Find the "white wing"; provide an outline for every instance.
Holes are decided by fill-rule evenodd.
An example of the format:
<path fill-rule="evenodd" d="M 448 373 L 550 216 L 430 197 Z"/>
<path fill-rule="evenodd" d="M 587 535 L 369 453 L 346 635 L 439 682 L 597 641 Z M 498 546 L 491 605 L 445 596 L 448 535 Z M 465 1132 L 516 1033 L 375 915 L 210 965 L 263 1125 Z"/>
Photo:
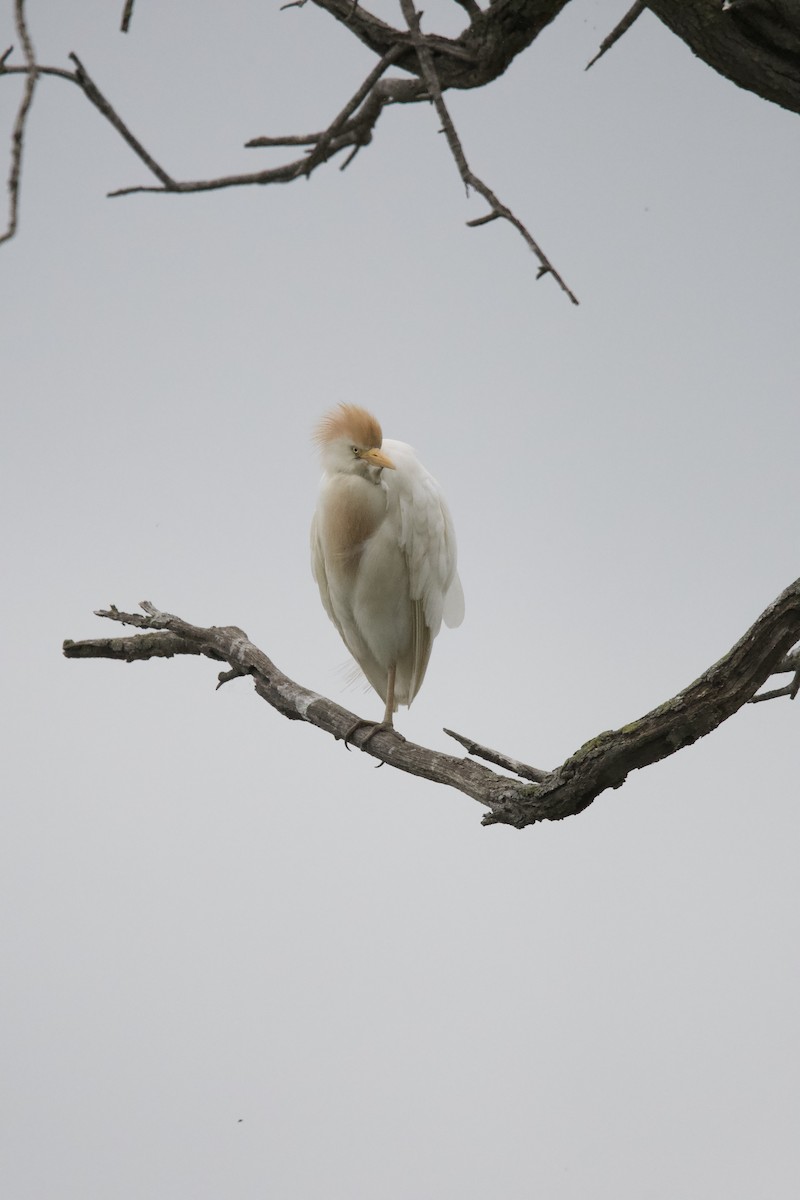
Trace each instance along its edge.
<path fill-rule="evenodd" d="M 383 470 L 382 479 L 388 495 L 388 516 L 394 517 L 399 533 L 399 543 L 408 564 L 411 599 L 421 601 L 425 622 L 433 639 L 438 633 L 443 619 L 450 628 L 459 625 L 464 617 L 464 597 L 457 571 L 457 554 L 455 533 L 451 515 L 438 483 L 420 463 L 411 447 L 402 442 L 384 439 L 382 449 L 395 465 L 396 470 Z"/>

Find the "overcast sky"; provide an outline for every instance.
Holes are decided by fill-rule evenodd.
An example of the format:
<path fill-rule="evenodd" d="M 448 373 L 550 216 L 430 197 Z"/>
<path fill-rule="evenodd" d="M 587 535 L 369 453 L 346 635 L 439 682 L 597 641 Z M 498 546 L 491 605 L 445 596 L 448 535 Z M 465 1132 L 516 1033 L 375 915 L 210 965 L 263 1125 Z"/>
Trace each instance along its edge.
<path fill-rule="evenodd" d="M 309 435 L 320 414 L 344 399 L 373 409 L 388 436 L 412 442 L 447 494 L 458 531 L 467 620 L 438 638 L 423 691 L 397 725 L 415 741 L 451 751 L 444 725 L 544 767 L 671 696 L 722 655 L 798 572 L 798 119 L 719 78 L 648 14 L 588 74 L 582 69 L 626 6 L 576 0 L 490 90 L 448 97 L 470 164 L 529 226 L 582 301 L 573 308 L 509 226 L 465 227 L 486 208 L 465 195 L 430 108 L 392 110 L 352 165 L 288 187 L 106 200 L 113 188 L 151 181 L 144 167 L 74 87 L 42 79 L 28 126 L 18 238 L 0 249 L 5 636 L 2 879 L 2 1194 L 10 1200 L 530 1200 L 749 1200 L 798 1194 L 798 708 L 785 700 L 746 709 L 706 740 L 634 776 L 579 817 L 523 831 L 480 826 L 481 807 L 458 793 L 400 775 L 267 708 L 244 681 L 215 692 L 216 668 L 201 659 L 125 665 L 63 660 L 60 641 L 111 633 L 92 610 L 147 599 L 198 624 L 239 624 L 292 677 L 371 717 L 382 702 L 343 683 L 344 649 L 323 611 L 309 570 L 308 531 L 320 473 Z M 123 2 L 61 5 L 26 5 L 40 61 L 66 66 L 72 49 L 150 150 L 177 178 L 212 176 L 280 161 L 280 152 L 241 149 L 250 137 L 323 128 L 372 67 L 372 56 L 320 10 L 250 2 L 136 5 L 129 35 L 117 32 Z M 463 12 L 442 0 L 426 5 L 426 29 L 456 30 Z M 22 86 L 6 78 L 0 85 L 5 148 Z M 0 45 L 16 41 L 7 4 Z"/>

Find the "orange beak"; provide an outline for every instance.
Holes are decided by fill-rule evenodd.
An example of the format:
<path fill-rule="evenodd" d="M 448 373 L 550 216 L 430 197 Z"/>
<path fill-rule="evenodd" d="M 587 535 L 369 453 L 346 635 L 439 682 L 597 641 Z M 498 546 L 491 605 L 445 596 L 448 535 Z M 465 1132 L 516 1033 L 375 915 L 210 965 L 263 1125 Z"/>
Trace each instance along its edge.
<path fill-rule="evenodd" d="M 370 465 L 381 468 L 396 469 L 394 463 L 379 449 L 373 448 L 364 452 L 359 456 L 366 462 Z"/>

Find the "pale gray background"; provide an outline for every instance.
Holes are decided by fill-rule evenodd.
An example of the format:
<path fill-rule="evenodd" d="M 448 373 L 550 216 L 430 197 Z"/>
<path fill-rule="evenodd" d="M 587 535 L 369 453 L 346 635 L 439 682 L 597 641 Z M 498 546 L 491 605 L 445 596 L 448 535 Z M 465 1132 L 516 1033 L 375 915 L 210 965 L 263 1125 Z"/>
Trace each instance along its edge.
<path fill-rule="evenodd" d="M 798 1182 L 798 710 L 787 701 L 746 709 L 706 741 L 632 778 L 577 819 L 529 830 L 483 829 L 473 801 L 390 770 L 270 711 L 243 681 L 214 694 L 215 667 L 195 660 L 133 665 L 62 660 L 60 640 L 109 634 L 92 609 L 148 599 L 197 623 L 238 623 L 292 676 L 371 716 L 380 701 L 342 687 L 343 650 L 309 578 L 307 534 L 319 473 L 308 435 L 321 412 L 343 399 L 374 408 L 388 435 L 412 442 L 447 492 L 458 530 L 468 619 L 437 642 L 425 689 L 399 726 L 416 740 L 449 750 L 445 724 L 545 767 L 671 695 L 719 657 L 798 571 L 798 119 L 718 78 L 649 15 L 588 75 L 582 69 L 625 6 L 577 0 L 490 91 L 448 97 L 471 164 L 529 224 L 583 301 L 573 309 L 508 227 L 464 228 L 485 207 L 466 199 L 430 108 L 392 111 L 354 164 L 288 187 L 192 197 L 103 198 L 107 189 L 149 180 L 145 169 L 71 86 L 44 79 L 29 123 L 19 237 L 0 252 L 5 647 L 2 866 L 2 1194 L 10 1200 L 594 1199 L 794 1197 Z M 361 81 L 373 59 L 320 11 L 256 2 L 137 5 L 130 35 L 117 33 L 123 3 L 31 4 L 28 17 L 41 61 L 63 63 L 74 48 L 149 148 L 183 178 L 252 168 L 278 158 L 239 148 L 249 136 L 321 128 Z M 427 4 L 426 28 L 455 29 L 458 9 Z M 20 82 L 0 86 L 5 149 Z M 15 41 L 7 4 L 1 41 Z"/>

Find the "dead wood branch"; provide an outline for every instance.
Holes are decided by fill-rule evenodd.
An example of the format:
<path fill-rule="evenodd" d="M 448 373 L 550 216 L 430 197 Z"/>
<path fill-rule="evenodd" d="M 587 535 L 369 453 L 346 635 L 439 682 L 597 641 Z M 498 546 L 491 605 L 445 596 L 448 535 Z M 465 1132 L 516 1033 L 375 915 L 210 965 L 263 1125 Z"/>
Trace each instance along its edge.
<path fill-rule="evenodd" d="M 538 783 L 546 779 L 549 773 L 545 770 L 528 765 L 503 753 L 484 746 L 445 727 L 444 732 L 463 746 L 469 754 L 502 767 L 520 777 Z"/>
<path fill-rule="evenodd" d="M 99 89 L 91 78 L 76 54 L 70 53 L 69 57 L 75 66 L 74 78 L 76 83 L 94 106 L 109 122 L 165 187 L 172 189 L 176 187 L 175 182 L 167 172 L 163 170 L 141 143 L 131 132 Z"/>
<path fill-rule="evenodd" d="M 589 62 L 585 69 L 587 70 L 592 66 L 622 37 L 645 10 L 647 6 L 644 0 L 636 0 L 636 1 L 607 37 L 602 40 L 599 50 Z"/>
<path fill-rule="evenodd" d="M 800 6 L 796 0 L 751 0 L 726 6 L 719 0 L 648 0 L 647 7 L 707 65 L 742 88 L 793 112 L 800 112 Z"/>
<path fill-rule="evenodd" d="M 309 176 L 316 167 L 330 158 L 340 150 L 351 146 L 356 148 L 343 165 L 347 165 L 360 147 L 369 144 L 377 121 L 384 107 L 391 103 L 412 103 L 418 101 L 425 91 L 417 82 L 399 79 L 382 80 L 383 73 L 405 52 L 402 46 L 394 46 L 386 53 L 345 106 L 324 131 L 305 135 L 261 136 L 246 142 L 246 148 L 276 147 L 299 145 L 312 147 L 307 157 L 298 161 L 302 168 L 299 173 Z"/>
<path fill-rule="evenodd" d="M 518 230 L 540 263 L 537 278 L 550 273 L 575 306 L 580 302 L 546 256 L 525 226 L 470 169 L 459 138 L 445 103 L 431 50 L 420 30 L 421 15 L 416 11 L 412 0 L 400 0 L 401 8 L 407 23 L 418 58 L 422 75 L 442 124 L 442 128 L 461 177 L 467 189 L 472 188 L 485 198 L 491 207 L 491 212 L 468 224 L 474 227 L 483 225 L 497 218 L 504 218 Z"/>
<path fill-rule="evenodd" d="M 621 786 L 631 771 L 651 765 L 710 733 L 755 697 L 771 674 L 797 669 L 800 634 L 800 578 L 787 588 L 760 616 L 728 653 L 676 696 L 623 728 L 598 734 L 552 772 L 543 772 L 455 735 L 482 757 L 514 771 L 519 767 L 542 776 L 538 782 L 520 782 L 467 758 L 456 758 L 401 739 L 394 732 L 365 725 L 349 739 L 364 752 L 407 773 L 456 788 L 488 808 L 483 824 L 509 824 L 519 829 L 543 820 L 557 820 L 582 812 L 605 790 Z M 229 664 L 230 670 L 220 675 L 220 682 L 241 675 L 252 676 L 257 694 L 287 718 L 307 722 L 343 741 L 358 720 L 355 714 L 290 679 L 237 627 L 197 627 L 144 601 L 140 606 L 145 614 L 121 612 L 113 606 L 95 615 L 145 630 L 141 635 L 64 643 L 63 652 L 67 658 L 97 657 L 131 661 L 196 653 Z"/>
<path fill-rule="evenodd" d="M 9 174 L 10 209 L 8 229 L 0 241 L 8 240 L 16 230 L 20 171 L 25 125 L 36 80 L 42 76 L 64 79 L 79 87 L 90 102 L 109 121 L 158 182 L 114 189 L 111 197 L 141 193 L 189 193 L 290 182 L 310 175 L 317 167 L 347 149 L 344 168 L 371 139 L 378 119 L 386 104 L 434 101 L 464 182 L 486 198 L 491 211 L 467 223 L 476 228 L 502 217 L 516 228 L 539 259 L 541 274 L 551 274 L 575 303 L 575 298 L 521 221 L 470 171 L 442 98 L 448 90 L 481 88 L 496 80 L 563 10 L 570 0 L 495 0 L 482 10 L 476 0 L 458 0 L 468 23 L 457 38 L 421 32 L 412 6 L 406 5 L 407 30 L 393 27 L 353 0 L 313 0 L 380 59 L 345 108 L 319 134 L 255 138 L 247 145 L 266 147 L 298 145 L 311 148 L 308 154 L 268 169 L 192 180 L 178 180 L 166 171 L 135 137 L 74 54 L 75 71 L 36 65 L 23 14 L 24 0 L 15 0 L 15 12 L 26 65 L 8 66 L 9 51 L 0 57 L 0 75 L 26 75 L 25 91 L 13 132 Z M 710 66 L 746 89 L 789 109 L 800 113 L 800 9 L 795 0 L 734 0 L 724 5 L 718 0 L 650 0 L 634 4 L 602 46 L 607 49 L 646 7 Z M 126 0 L 122 20 L 123 31 L 129 27 L 134 0 Z M 389 64 L 412 77 L 382 78 Z M 303 8 L 306 0 L 282 7 Z"/>
<path fill-rule="evenodd" d="M 491 212 L 468 224 L 478 226 L 500 217 L 510 222 L 520 233 L 539 261 L 539 276 L 551 274 L 575 305 L 579 302 L 525 226 L 470 169 L 442 96 L 443 80 L 456 71 L 473 70 L 480 55 L 477 49 L 450 39 L 422 35 L 415 9 L 409 0 L 401 0 L 409 31 L 394 30 L 348 1 L 350 21 L 371 30 L 372 48 L 386 42 L 379 61 L 327 128 L 314 134 L 258 137 L 246 142 L 247 148 L 308 147 L 308 153 L 274 168 L 201 180 L 177 180 L 160 165 L 134 135 L 73 52 L 69 56 L 74 65 L 74 72 L 45 67 L 41 73 L 67 80 L 78 86 L 87 98 L 121 136 L 158 181 L 158 185 L 140 185 L 117 189 L 108 194 L 113 197 L 142 193 L 177 193 L 202 192 L 255 184 L 287 183 L 301 177 L 308 178 L 317 167 L 347 148 L 350 152 L 341 166 L 346 168 L 361 148 L 370 143 L 378 119 L 386 105 L 433 100 L 464 183 L 482 195 L 489 203 Z M 382 78 L 393 64 L 418 74 L 418 79 Z M 26 69 L 0 65 L 0 73 L 14 74 Z M 479 10 L 471 15 L 473 25 L 483 17 Z M 341 20 L 341 11 L 336 4 L 331 11 Z M 496 73 L 501 69 L 496 61 L 492 69 Z M 456 82 L 446 86 L 465 86 Z M 550 5 L 554 11 L 562 5 Z"/>
<path fill-rule="evenodd" d="M 163 187 L 156 190 L 179 190 L 179 186 L 153 158 L 124 122 L 119 115 L 88 74 L 85 67 L 75 54 L 68 55 L 75 65 L 73 71 L 53 67 L 36 66 L 37 75 L 61 79 L 70 82 L 79 88 L 95 108 L 104 116 L 142 161 L 161 182 Z M 28 67 L 6 66 L 5 59 L 0 62 L 0 75 L 29 74 Z"/>
<path fill-rule="evenodd" d="M 787 696 L 794 701 L 800 691 L 800 652 L 796 652 L 786 656 L 780 663 L 773 668 L 772 674 L 793 673 L 793 678 L 790 683 L 780 688 L 758 693 L 752 697 L 750 704 Z"/>
<path fill-rule="evenodd" d="M 485 10 L 470 14 L 469 24 L 456 39 L 432 34 L 426 35 L 426 42 L 431 50 L 442 90 L 479 88 L 497 79 L 558 15 L 570 0 L 495 0 Z M 421 75 L 421 67 L 412 47 L 410 34 L 386 23 L 352 0 L 314 0 L 315 4 L 330 14 L 374 53 L 383 54 L 392 45 L 403 42 L 409 49 L 408 55 L 401 58 L 398 65 L 413 74 Z"/>
<path fill-rule="evenodd" d="M 126 0 L 125 6 L 123 12 L 120 28 L 121 32 L 128 32 L 130 26 L 130 22 L 132 18 L 134 4 L 134 0 Z"/>
<path fill-rule="evenodd" d="M 39 72 L 32 43 L 25 19 L 24 0 L 15 0 L 15 22 L 17 34 L 22 45 L 26 65 L 22 70 L 26 77 L 25 84 L 12 133 L 11 157 L 7 185 L 9 196 L 9 212 L 6 230 L 0 236 L 0 244 L 13 238 L 18 224 L 19 192 L 26 123 L 31 106 Z M 0 73 L 7 73 L 5 62 L 13 50 L 9 47 L 0 60 Z"/>

